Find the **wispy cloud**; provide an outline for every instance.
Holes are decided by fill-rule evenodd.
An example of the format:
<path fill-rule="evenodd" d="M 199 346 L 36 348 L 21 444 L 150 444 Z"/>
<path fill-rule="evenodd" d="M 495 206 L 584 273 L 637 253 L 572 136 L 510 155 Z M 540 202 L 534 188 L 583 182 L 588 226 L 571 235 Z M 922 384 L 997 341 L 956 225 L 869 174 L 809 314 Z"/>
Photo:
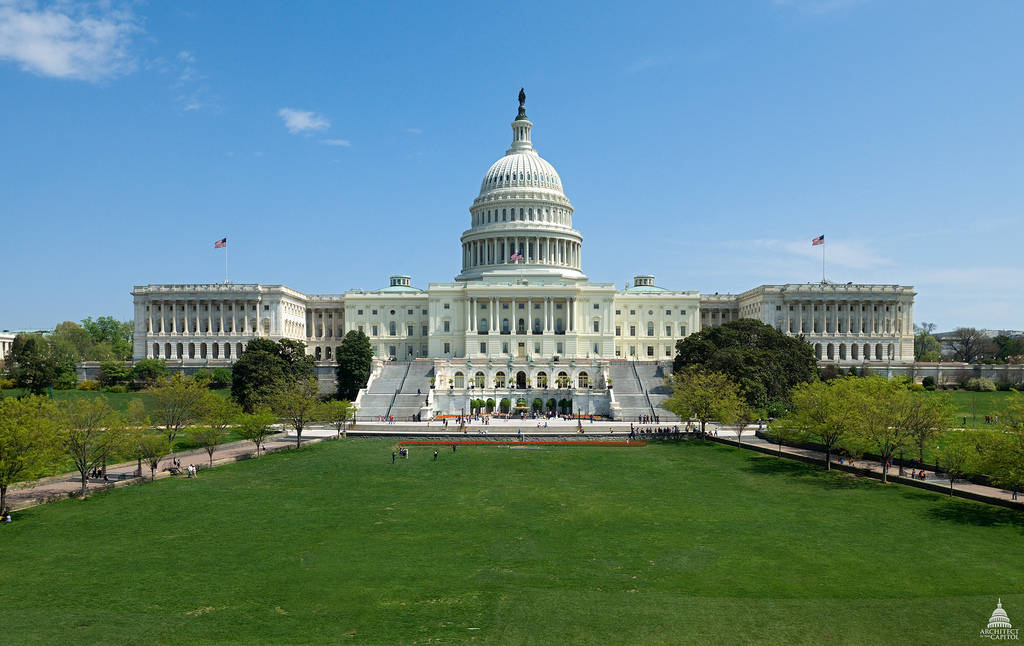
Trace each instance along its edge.
<path fill-rule="evenodd" d="M 278 110 L 278 115 L 283 119 L 285 126 L 290 133 L 295 134 L 307 134 L 314 131 L 327 129 L 330 125 L 330 121 L 322 115 L 311 111 L 306 111 L 289 108 L 282 108 Z"/>
<path fill-rule="evenodd" d="M 169 78 L 174 102 L 181 111 L 188 112 L 203 110 L 219 110 L 220 106 L 213 90 L 205 75 L 200 72 L 196 53 L 189 50 L 182 50 L 169 59 L 158 57 L 146 62 L 146 69 L 154 71 Z"/>
<path fill-rule="evenodd" d="M 826 240 L 825 254 L 829 265 L 860 270 L 881 268 L 892 265 L 893 261 L 875 252 L 866 245 L 854 240 Z M 807 259 L 816 259 L 821 257 L 822 251 L 820 247 L 812 247 L 810 239 L 804 240 L 761 239 L 724 241 L 722 245 L 728 249 L 746 250 L 753 254 L 766 254 L 783 259 L 797 257 Z"/>
<path fill-rule="evenodd" d="M 411 127 L 412 128 L 407 128 L 406 127 L 405 132 L 412 134 L 418 135 L 422 134 L 423 130 L 421 128 L 417 128 Z"/>
<path fill-rule="evenodd" d="M 111 2 L 56 2 L 44 7 L 32 1 L 0 0 L 0 60 L 13 61 L 26 71 L 48 77 L 95 82 L 130 73 L 137 66 L 131 51 L 131 38 L 142 30 L 129 9 L 117 9 Z"/>
<path fill-rule="evenodd" d="M 636 74 L 645 70 L 665 64 L 666 61 L 662 58 L 653 56 L 648 56 L 637 59 L 626 65 L 624 69 L 627 74 Z"/>
<path fill-rule="evenodd" d="M 346 139 L 325 139 L 321 141 L 327 145 L 332 146 L 351 147 L 351 142 Z"/>

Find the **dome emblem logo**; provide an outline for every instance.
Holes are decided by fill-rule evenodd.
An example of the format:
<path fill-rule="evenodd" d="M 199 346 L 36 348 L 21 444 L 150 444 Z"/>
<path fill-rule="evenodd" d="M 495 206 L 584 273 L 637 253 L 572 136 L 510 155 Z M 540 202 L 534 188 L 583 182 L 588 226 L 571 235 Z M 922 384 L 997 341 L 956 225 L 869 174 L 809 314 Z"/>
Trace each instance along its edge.
<path fill-rule="evenodd" d="M 997 602 L 997 607 L 992 613 L 986 627 L 980 631 L 980 637 L 985 639 L 994 640 L 1019 640 L 1019 629 L 1013 629 L 1005 610 L 1003 609 L 1000 598 Z"/>

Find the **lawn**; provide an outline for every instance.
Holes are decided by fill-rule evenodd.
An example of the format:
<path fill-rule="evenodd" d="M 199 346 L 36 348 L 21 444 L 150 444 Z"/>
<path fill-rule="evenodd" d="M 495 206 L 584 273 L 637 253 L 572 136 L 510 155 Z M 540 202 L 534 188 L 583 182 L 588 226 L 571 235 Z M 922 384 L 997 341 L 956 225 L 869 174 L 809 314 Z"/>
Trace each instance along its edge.
<path fill-rule="evenodd" d="M 316 644 L 641 644 L 728 643 L 773 644 L 977 643 L 999 596 L 1014 625 L 1024 620 L 1024 514 L 893 485 L 886 486 L 735 448 L 695 442 L 642 447 L 440 448 L 440 461 L 431 461 L 432 448 L 412 447 L 411 459 L 392 465 L 390 440 L 341 440 L 205 471 L 198 480 L 169 479 L 27 510 L 0 531 L 2 550 L 0 619 L 6 642 L 20 644 Z"/>
<path fill-rule="evenodd" d="M 144 391 L 121 393 L 114 393 L 98 391 L 66 390 L 52 390 L 52 398 L 57 401 L 98 398 L 105 399 L 112 408 L 123 413 L 127 412 L 128 405 L 133 400 L 141 400 L 144 405 L 148 404 L 150 396 L 148 392 Z M 0 391 L 0 398 L 24 395 L 27 391 L 23 389 L 5 389 Z M 225 397 L 230 397 L 230 389 L 220 389 L 211 391 Z"/>
<path fill-rule="evenodd" d="M 1008 400 L 1013 393 L 1009 391 L 979 392 L 957 390 L 955 391 L 942 391 L 924 392 L 923 395 L 927 397 L 936 397 L 944 394 L 949 396 L 950 401 L 954 409 L 954 417 L 951 423 L 958 427 L 962 427 L 966 416 L 966 427 L 991 430 L 993 426 L 985 423 L 985 415 L 1000 415 Z"/>

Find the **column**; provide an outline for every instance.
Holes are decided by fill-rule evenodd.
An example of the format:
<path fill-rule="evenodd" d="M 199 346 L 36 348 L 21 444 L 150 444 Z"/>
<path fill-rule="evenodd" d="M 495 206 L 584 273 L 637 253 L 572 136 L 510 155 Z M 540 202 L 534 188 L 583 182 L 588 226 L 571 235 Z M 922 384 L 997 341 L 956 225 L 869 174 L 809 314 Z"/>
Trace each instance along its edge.
<path fill-rule="evenodd" d="M 219 329 L 218 334 L 224 334 L 225 330 L 224 316 L 225 304 L 224 300 L 218 300 L 219 322 Z"/>
<path fill-rule="evenodd" d="M 212 319 L 212 315 L 213 307 L 212 301 L 206 299 L 205 304 L 207 308 L 207 321 L 206 334 L 208 335 L 213 333 Z"/>
<path fill-rule="evenodd" d="M 466 308 L 466 314 L 465 325 L 468 333 L 472 330 L 472 298 L 467 296 L 465 300 Z"/>
<path fill-rule="evenodd" d="M 171 334 L 177 334 L 177 328 L 176 324 L 177 314 L 176 305 L 173 301 L 170 306 L 171 308 Z"/>
<path fill-rule="evenodd" d="M 526 323 L 527 327 L 526 334 L 531 336 L 533 333 L 533 325 L 532 318 L 533 320 L 532 309 L 532 298 L 528 296 L 526 306 L 527 312 Z"/>
<path fill-rule="evenodd" d="M 152 317 L 153 301 L 149 300 L 149 305 L 147 309 L 147 334 L 153 334 L 153 315 Z"/>

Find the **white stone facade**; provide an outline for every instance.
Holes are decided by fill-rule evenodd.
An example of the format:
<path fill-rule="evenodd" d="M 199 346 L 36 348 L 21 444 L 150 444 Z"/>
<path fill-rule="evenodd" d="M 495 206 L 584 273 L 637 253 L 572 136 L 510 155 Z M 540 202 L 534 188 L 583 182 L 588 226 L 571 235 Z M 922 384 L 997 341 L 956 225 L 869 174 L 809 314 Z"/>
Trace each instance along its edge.
<path fill-rule="evenodd" d="M 281 285 L 239 284 L 157 285 L 135 286 L 135 358 L 158 358 L 193 366 L 232 362 L 251 338 L 292 339 L 306 343 L 308 352 L 321 362 L 332 362 L 345 332 L 360 329 L 369 337 L 376 357 L 383 360 L 433 359 L 436 377 L 446 386 L 483 379 L 487 389 L 502 380 L 555 381 L 561 372 L 577 388 L 583 379 L 587 392 L 604 390 L 608 362 L 618 360 L 671 360 L 676 341 L 692 333 L 741 317 L 755 318 L 791 335 L 803 335 L 814 345 L 822 360 L 843 363 L 913 360 L 913 288 L 893 285 L 764 285 L 737 295 L 709 295 L 657 287 L 652 276 L 640 275 L 623 290 L 609 283 L 591 283 L 582 271 L 582 235 L 573 225 L 574 211 L 555 169 L 532 148 L 532 125 L 522 108 L 512 124 L 513 144 L 486 172 L 478 195 L 470 207 L 470 227 L 461 234 L 462 271 L 452 282 L 430 283 L 426 289 L 414 288 L 408 276 L 392 276 L 387 287 L 371 291 L 353 290 L 340 294 L 308 295 Z"/>

